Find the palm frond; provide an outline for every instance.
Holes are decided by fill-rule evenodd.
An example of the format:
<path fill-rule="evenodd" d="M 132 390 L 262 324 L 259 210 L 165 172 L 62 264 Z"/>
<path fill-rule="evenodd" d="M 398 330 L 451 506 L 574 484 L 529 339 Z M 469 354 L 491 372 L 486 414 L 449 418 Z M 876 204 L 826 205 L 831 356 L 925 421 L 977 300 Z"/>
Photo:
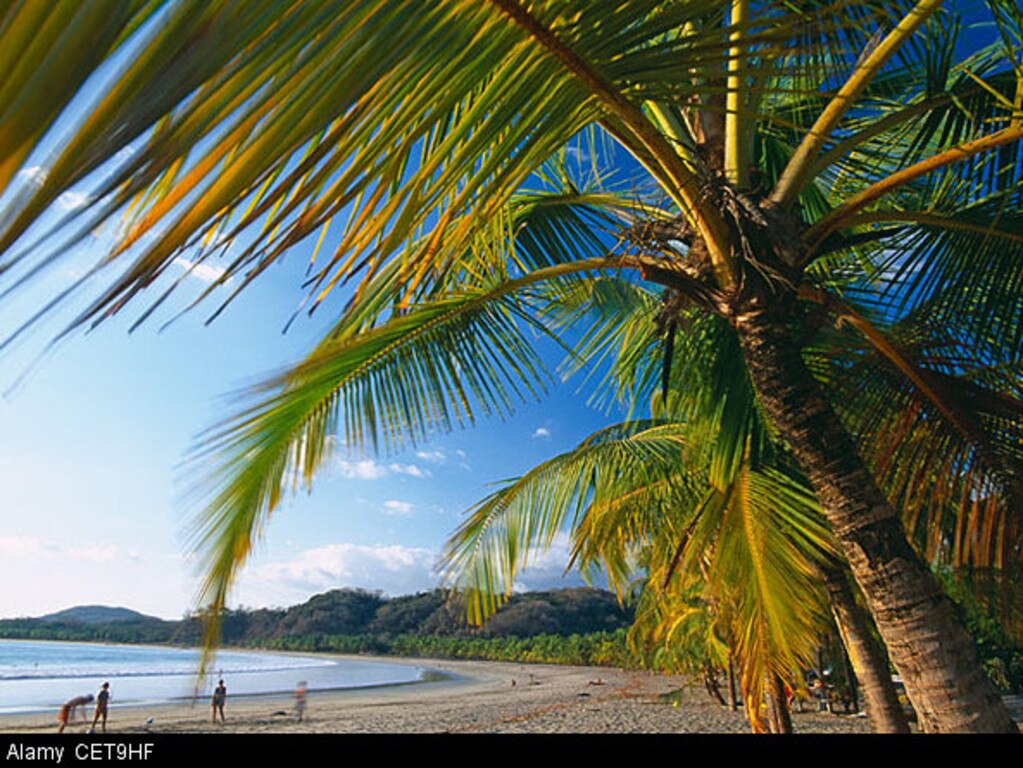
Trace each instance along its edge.
<path fill-rule="evenodd" d="M 903 19 L 858 62 L 855 70 L 822 112 L 794 153 L 771 195 L 772 202 L 784 206 L 790 205 L 798 196 L 813 167 L 816 157 L 844 115 L 881 68 L 941 4 L 941 0 L 921 0 Z"/>
<path fill-rule="evenodd" d="M 596 520 L 612 511 L 616 524 L 605 530 L 624 546 L 608 559 L 615 574 L 623 578 L 629 569 L 630 553 L 625 550 L 657 526 L 651 521 L 662 514 L 656 498 L 665 499 L 687 487 L 681 462 L 682 434 L 678 425 L 659 425 L 648 422 L 630 422 L 597 432 L 573 450 L 543 463 L 521 477 L 507 483 L 473 508 L 464 522 L 449 540 L 443 561 L 450 580 L 465 594 L 471 620 L 478 623 L 493 613 L 511 593 L 516 575 L 534 553 L 547 547 L 566 526 L 597 533 Z M 596 536 L 587 539 L 586 548 L 607 549 L 610 544 Z M 592 561 L 591 549 L 583 551 L 583 563 Z"/>
<path fill-rule="evenodd" d="M 260 271 L 292 247 L 318 235 L 337 215 L 350 217 L 333 252 L 318 271 L 316 285 L 322 289 L 355 275 L 372 276 L 388 259 L 401 258 L 406 279 L 436 266 L 436 247 L 443 241 L 447 253 L 464 251 L 471 237 L 529 177 L 585 126 L 607 120 L 612 134 L 651 166 L 656 178 L 668 172 L 676 189 L 691 185 L 678 174 L 688 175 L 641 112 L 620 91 L 651 80 L 657 65 L 684 70 L 687 57 L 713 55 L 713 40 L 660 39 L 691 17 L 713 11 L 710 1 L 661 9 L 652 2 L 609 25 L 610 3 L 586 4 L 579 15 L 555 5 L 531 15 L 516 3 L 486 4 L 436 3 L 425 11 L 400 2 L 295 5 L 284 12 L 273 2 L 232 5 L 178 2 L 152 35 L 140 40 L 101 102 L 49 166 L 44 184 L 8 206 L 0 236 L 5 271 L 29 257 L 49 263 L 53 249 L 9 250 L 59 195 L 101 166 L 114 165 L 90 195 L 93 204 L 77 214 L 79 234 L 131 206 L 131 223 L 107 261 L 131 258 L 131 264 L 78 319 L 84 324 L 116 310 L 161 276 L 176 255 L 207 239 L 242 242 L 242 252 L 226 267 L 225 278 Z M 119 148 L 141 138 L 145 143 L 126 159 L 113 160 Z M 164 72 L 163 80 L 151 83 L 153 71 Z"/>
<path fill-rule="evenodd" d="M 929 311 L 911 316 L 883 330 L 875 326 L 866 330 L 869 342 L 855 359 L 849 352 L 856 343 L 847 337 L 842 343 L 846 350 L 842 358 L 818 369 L 837 408 L 856 436 L 867 462 L 887 494 L 903 512 L 907 529 L 932 563 L 956 567 L 996 568 L 1013 571 L 1020 566 L 1018 548 L 1021 537 L 1017 518 L 1023 462 L 1018 424 L 1023 423 L 1023 401 L 1007 393 L 1005 375 L 979 363 L 953 331 L 937 331 Z M 828 356 L 827 350 L 834 342 L 821 339 L 811 354 Z"/>
<path fill-rule="evenodd" d="M 473 421 L 479 414 L 507 414 L 517 399 L 539 393 L 547 380 L 543 366 L 522 326 L 544 331 L 527 316 L 520 293 L 542 279 L 553 280 L 606 265 L 603 260 L 590 260 L 539 270 L 517 280 L 495 280 L 498 285 L 477 288 L 412 308 L 373 329 L 356 334 L 339 334 L 324 340 L 302 363 L 248 391 L 249 405 L 203 437 L 191 456 L 190 467 L 201 472 L 195 488 L 208 500 L 194 527 L 195 546 L 204 553 L 206 570 L 201 596 L 214 618 L 225 604 L 228 589 L 268 518 L 289 490 L 310 482 L 340 440 L 351 451 L 382 442 L 390 447 L 423 438 L 430 432 Z"/>

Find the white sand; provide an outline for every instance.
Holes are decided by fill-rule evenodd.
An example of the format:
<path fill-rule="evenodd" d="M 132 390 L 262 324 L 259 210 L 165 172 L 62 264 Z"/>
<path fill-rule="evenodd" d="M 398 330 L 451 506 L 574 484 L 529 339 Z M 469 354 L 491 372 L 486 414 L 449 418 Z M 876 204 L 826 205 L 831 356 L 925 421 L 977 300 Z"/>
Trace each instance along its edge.
<path fill-rule="evenodd" d="M 168 732 L 375 733 L 749 733 L 742 712 L 732 712 L 714 702 L 702 688 L 688 687 L 685 678 L 603 668 L 386 658 L 455 675 L 453 679 L 384 688 L 309 694 L 305 721 L 298 723 L 293 714 L 293 701 L 287 697 L 228 697 L 226 725 L 211 725 L 209 702 L 138 707 L 111 706 L 108 728 L 110 733 Z M 796 733 L 870 733 L 867 718 L 807 712 L 792 714 Z M 56 712 L 45 714 L 0 717 L 0 732 L 39 733 L 56 732 Z M 675 706 L 661 696 L 685 687 Z M 64 732 L 81 733 L 87 726 L 75 723 Z"/>

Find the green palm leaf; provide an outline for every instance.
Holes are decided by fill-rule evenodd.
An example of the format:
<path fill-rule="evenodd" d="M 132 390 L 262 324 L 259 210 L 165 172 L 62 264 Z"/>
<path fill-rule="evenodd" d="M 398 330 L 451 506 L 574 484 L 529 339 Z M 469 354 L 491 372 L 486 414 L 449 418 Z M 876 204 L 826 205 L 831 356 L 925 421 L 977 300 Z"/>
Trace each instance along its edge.
<path fill-rule="evenodd" d="M 471 621 L 479 622 L 488 617 L 511 593 L 517 573 L 537 551 L 547 548 L 569 520 L 572 528 L 594 529 L 594 516 L 614 517 L 614 525 L 608 529 L 620 542 L 638 540 L 657 527 L 651 521 L 664 514 L 658 500 L 669 499 L 691 483 L 681 466 L 682 436 L 678 425 L 658 425 L 648 422 L 630 422 L 597 432 L 570 452 L 546 461 L 521 477 L 510 481 L 478 504 L 450 539 L 442 562 L 450 578 L 465 595 Z M 632 552 L 622 551 L 613 558 L 612 571 L 622 579 L 629 577 Z M 580 539 L 580 546 L 602 548 L 593 535 Z M 586 549 L 580 551 L 584 564 L 592 560 Z"/>
<path fill-rule="evenodd" d="M 517 399 L 538 393 L 546 381 L 543 366 L 522 330 L 523 325 L 545 332 L 525 312 L 521 293 L 540 280 L 554 280 L 608 264 L 598 259 L 541 269 L 525 277 L 471 290 L 410 309 L 373 329 L 356 334 L 338 333 L 324 341 L 299 365 L 251 390 L 247 397 L 253 403 L 203 437 L 192 458 L 193 467 L 204 467 L 211 458 L 215 463 L 196 486 L 208 501 L 194 531 L 196 546 L 205 553 L 206 575 L 200 595 L 216 615 L 225 603 L 230 584 L 287 488 L 310 483 L 338 438 L 352 451 L 381 442 L 393 446 L 425 437 L 428 432 L 475 420 L 478 414 L 507 414 Z"/>

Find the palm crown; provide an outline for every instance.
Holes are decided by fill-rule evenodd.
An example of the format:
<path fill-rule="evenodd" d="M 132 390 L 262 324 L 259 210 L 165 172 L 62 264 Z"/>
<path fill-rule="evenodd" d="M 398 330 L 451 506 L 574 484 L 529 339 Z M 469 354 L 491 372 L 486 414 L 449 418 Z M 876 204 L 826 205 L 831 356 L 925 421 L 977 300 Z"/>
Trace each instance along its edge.
<path fill-rule="evenodd" d="M 124 264 L 72 325 L 100 322 L 160 279 L 169 263 L 186 250 L 201 264 L 234 240 L 243 246 L 224 271 L 243 289 L 289 248 L 317 240 L 307 293 L 313 308 L 336 286 L 355 280 L 354 296 L 328 337 L 294 369 L 269 380 L 238 415 L 208 435 L 198 454 L 219 456 L 198 538 L 210 562 L 204 597 L 217 609 L 260 528 L 290 483 L 310 481 L 338 433 L 353 445 L 380 438 L 395 441 L 509 407 L 517 394 L 542 384 L 541 364 L 522 329 L 594 273 L 636 274 L 667 292 L 661 326 L 669 337 L 687 330 L 680 321 L 691 309 L 723 319 L 735 341 L 767 422 L 789 446 L 825 512 L 928 729 L 1012 729 L 970 655 L 969 643 L 920 559 L 908 548 L 898 515 L 858 456 L 848 428 L 869 431 L 853 410 L 837 415 L 818 383 L 837 369 L 808 368 L 802 354 L 808 318 L 840 319 L 860 334 L 921 408 L 941 415 L 942 435 L 968 447 L 943 470 L 925 462 L 920 478 L 944 471 L 951 478 L 981 476 L 1005 498 L 1018 492 L 1018 403 L 1020 280 L 1020 13 L 1011 2 L 987 3 L 994 39 L 987 48 L 956 42 L 962 25 L 941 3 L 777 3 L 541 1 L 210 4 L 140 0 L 79 5 L 13 2 L 0 18 L 5 67 L 0 184 L 9 189 L 0 227 L 1 276 L 12 290 L 48 267 L 66 245 L 116 214 L 128 214 L 122 237 L 88 277 Z M 638 180 L 624 193 L 605 184 L 522 193 L 549 159 L 588 126 L 596 126 L 632 158 L 623 167 Z M 17 190 L 11 182 L 91 72 L 103 96 L 75 122 L 42 183 Z M 885 330 L 913 311 L 926 311 L 960 353 L 953 359 L 916 354 Z M 92 181 L 92 203 L 41 240 L 32 226 L 69 186 Z M 933 685 L 927 669 L 963 669 L 952 686 Z M 875 402 L 871 417 L 895 421 L 907 410 Z M 1019 555 L 1010 535 L 993 561 Z M 919 417 L 908 428 L 933 449 Z M 987 520 L 1004 518 L 1004 502 L 992 502 Z M 141 140 L 127 158 L 117 151 Z"/>

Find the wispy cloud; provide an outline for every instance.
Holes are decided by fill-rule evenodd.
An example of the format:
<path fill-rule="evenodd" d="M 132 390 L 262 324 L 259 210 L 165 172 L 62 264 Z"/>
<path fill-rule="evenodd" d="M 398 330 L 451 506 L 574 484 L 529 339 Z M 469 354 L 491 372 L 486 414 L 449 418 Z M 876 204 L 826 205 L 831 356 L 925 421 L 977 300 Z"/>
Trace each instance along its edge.
<path fill-rule="evenodd" d="M 439 464 L 443 463 L 447 460 L 447 456 L 443 450 L 434 450 L 430 451 L 420 450 L 415 452 L 416 457 L 427 462 Z"/>
<path fill-rule="evenodd" d="M 368 480 L 378 479 L 387 475 L 387 467 L 370 459 L 353 462 L 340 460 L 336 463 L 343 476 L 347 478 L 354 478 Z"/>
<path fill-rule="evenodd" d="M 586 583 L 576 571 L 566 572 L 570 561 L 573 548 L 571 537 L 564 533 L 559 533 L 552 542 L 550 546 L 543 550 L 533 550 L 527 560 L 527 565 L 520 573 L 514 584 L 514 590 L 519 592 L 560 588 L 582 585 Z"/>
<path fill-rule="evenodd" d="M 60 549 L 57 544 L 51 541 L 37 536 L 25 535 L 15 535 L 13 536 L 0 536 L 0 557 L 14 559 L 19 558 L 30 559 L 51 558 L 60 555 Z"/>
<path fill-rule="evenodd" d="M 535 439 L 548 438 L 551 434 L 550 430 L 545 427 L 539 427 L 534 430 L 531 437 Z"/>
<path fill-rule="evenodd" d="M 66 211 L 72 211 L 86 206 L 91 200 L 90 196 L 81 192 L 73 191 L 64 191 L 57 199 L 57 206 Z M 27 167 L 18 171 L 18 176 L 34 186 L 42 187 L 48 177 L 49 169 L 43 166 L 36 165 Z"/>
<path fill-rule="evenodd" d="M 28 181 L 36 186 L 42 186 L 47 178 L 48 170 L 42 166 L 29 166 L 19 171 L 18 176 Z"/>
<path fill-rule="evenodd" d="M 344 477 L 349 478 L 368 480 L 376 480 L 392 474 L 412 476 L 418 478 L 430 477 L 430 472 L 414 464 L 405 464 L 395 463 L 385 464 L 379 463 L 372 459 L 364 459 L 357 461 L 338 460 L 337 466 Z"/>
<path fill-rule="evenodd" d="M 174 264 L 189 272 L 191 276 L 205 283 L 210 284 L 214 283 L 222 279 L 226 271 L 224 268 L 204 263 L 197 263 L 180 256 L 174 259 Z M 229 279 L 225 282 L 230 283 L 232 279 Z"/>
<path fill-rule="evenodd" d="M 84 207 L 89 204 L 91 199 L 88 195 L 78 192 L 72 191 L 68 191 L 63 193 L 58 197 L 57 202 L 58 206 L 66 211 L 73 211 Z"/>
<path fill-rule="evenodd" d="M 267 563 L 244 573 L 239 581 L 239 599 L 251 605 L 292 604 L 302 601 L 314 594 L 331 589 L 346 587 L 379 590 L 390 596 L 428 590 L 438 585 L 435 569 L 438 553 L 430 549 L 395 545 L 387 546 L 367 546 L 348 543 L 338 543 L 303 551 L 291 559 Z"/>
<path fill-rule="evenodd" d="M 383 507 L 388 514 L 405 515 L 410 515 L 415 506 L 412 503 L 392 499 L 384 502 Z"/>
<path fill-rule="evenodd" d="M 393 473 L 398 474 L 403 474 L 419 478 L 429 477 L 432 474 L 427 470 L 423 469 L 416 465 L 412 464 L 401 464 L 393 463 L 388 465 L 388 470 Z"/>
<path fill-rule="evenodd" d="M 133 551 L 128 551 L 112 544 L 96 544 L 84 546 L 67 546 L 52 540 L 32 535 L 17 535 L 13 536 L 0 536 L 0 557 L 7 559 L 53 559 L 94 562 L 98 563 L 128 560 L 141 561 L 139 554 Z"/>
<path fill-rule="evenodd" d="M 565 153 L 567 157 L 573 160 L 580 165 L 589 165 L 592 161 L 591 154 L 578 146 L 570 145 L 565 148 Z"/>

